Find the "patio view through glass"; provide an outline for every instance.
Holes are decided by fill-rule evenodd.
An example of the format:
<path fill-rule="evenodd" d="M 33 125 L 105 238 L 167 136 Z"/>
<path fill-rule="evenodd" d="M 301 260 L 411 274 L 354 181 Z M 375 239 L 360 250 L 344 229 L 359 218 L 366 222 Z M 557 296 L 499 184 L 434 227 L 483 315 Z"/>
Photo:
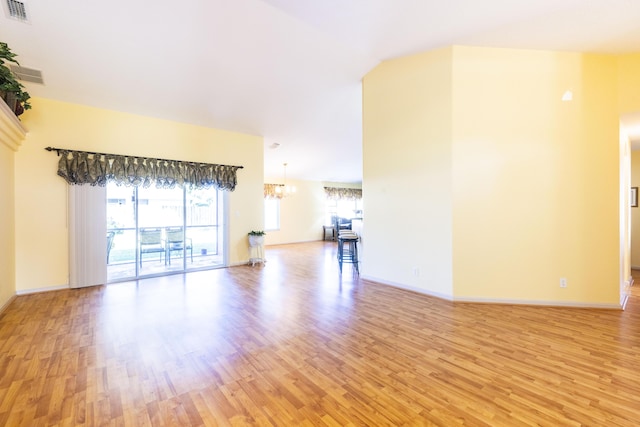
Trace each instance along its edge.
<path fill-rule="evenodd" d="M 109 183 L 107 187 L 107 263 L 108 283 L 191 270 L 220 267 L 224 265 L 223 242 L 223 196 L 218 189 L 165 189 L 119 186 Z"/>

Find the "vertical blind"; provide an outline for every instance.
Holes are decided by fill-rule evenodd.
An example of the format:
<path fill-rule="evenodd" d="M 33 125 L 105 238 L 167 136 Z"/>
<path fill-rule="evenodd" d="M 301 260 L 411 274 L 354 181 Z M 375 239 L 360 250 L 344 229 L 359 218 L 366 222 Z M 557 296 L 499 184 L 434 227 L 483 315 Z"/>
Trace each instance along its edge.
<path fill-rule="evenodd" d="M 106 187 L 83 185 L 85 186 L 69 186 L 69 287 L 74 288 L 105 284 L 107 280 L 107 271 L 106 258 L 107 254 L 106 241 Z"/>

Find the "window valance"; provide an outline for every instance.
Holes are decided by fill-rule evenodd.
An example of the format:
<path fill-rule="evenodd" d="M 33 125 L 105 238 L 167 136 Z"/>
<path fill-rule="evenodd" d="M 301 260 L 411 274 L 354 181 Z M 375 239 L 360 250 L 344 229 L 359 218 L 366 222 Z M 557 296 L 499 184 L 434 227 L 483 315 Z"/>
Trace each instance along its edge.
<path fill-rule="evenodd" d="M 324 187 L 325 193 L 327 199 L 340 200 L 358 200 L 362 199 L 362 189 L 350 188 L 328 187 Z"/>
<path fill-rule="evenodd" d="M 153 184 L 159 188 L 172 188 L 186 185 L 192 188 L 208 188 L 213 187 L 222 190 L 233 191 L 237 184 L 237 170 L 244 167 L 162 159 L 145 157 L 88 152 L 47 147 L 47 151 L 56 151 L 60 157 L 57 174 L 70 184 L 79 185 L 86 184 L 104 186 L 110 181 L 120 185 L 149 187 Z"/>
<path fill-rule="evenodd" d="M 264 184 L 264 198 L 267 199 L 282 199 L 284 194 L 283 189 L 282 191 L 283 185 L 281 184 Z"/>

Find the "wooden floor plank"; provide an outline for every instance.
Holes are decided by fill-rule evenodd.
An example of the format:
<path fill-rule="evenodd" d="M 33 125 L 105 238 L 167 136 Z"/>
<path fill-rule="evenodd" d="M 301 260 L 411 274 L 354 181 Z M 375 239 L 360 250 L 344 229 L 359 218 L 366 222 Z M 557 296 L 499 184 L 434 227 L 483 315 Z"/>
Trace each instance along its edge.
<path fill-rule="evenodd" d="M 90 288 L 17 296 L 0 316 L 0 425 L 13 426 L 184 426 L 430 426 L 636 426 L 640 417 L 640 291 L 634 288 L 626 311 L 480 304 L 458 304 L 362 280 L 348 268 L 339 274 L 334 241 L 268 247 L 266 266 L 243 266 Z"/>

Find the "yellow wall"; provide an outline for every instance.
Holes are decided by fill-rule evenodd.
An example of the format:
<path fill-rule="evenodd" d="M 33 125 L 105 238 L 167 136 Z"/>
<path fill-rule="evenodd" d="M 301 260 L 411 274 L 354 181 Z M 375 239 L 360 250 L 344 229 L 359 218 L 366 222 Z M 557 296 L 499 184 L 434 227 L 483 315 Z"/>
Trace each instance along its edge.
<path fill-rule="evenodd" d="M 381 281 L 443 295 L 451 294 L 454 300 L 619 306 L 620 286 L 618 75 L 616 56 L 464 47 L 457 47 L 384 62 L 364 78 L 364 201 L 367 223 L 366 275 Z M 561 102 L 564 91 L 573 90 L 573 102 Z M 414 265 L 422 266 L 419 279 L 409 273 Z M 560 278 L 568 278 L 568 288 L 560 289 Z M 424 270 L 436 280 L 424 278 Z M 393 224 L 403 224 L 402 232 Z"/>
<path fill-rule="evenodd" d="M 16 289 L 20 292 L 68 285 L 67 208 L 67 184 L 56 174 L 58 158 L 55 154 L 45 151 L 43 147 L 50 146 L 81 150 L 237 165 L 245 167 L 238 171 L 238 185 L 235 191 L 229 194 L 229 251 L 231 264 L 246 262 L 249 258 L 246 234 L 249 230 L 259 228 L 263 222 L 263 138 L 145 117 L 42 99 L 33 99 L 33 110 L 24 116 L 30 137 L 16 154 L 16 236 Z"/>
<path fill-rule="evenodd" d="M 0 143 L 0 237 L 0 309 L 12 298 L 15 293 L 15 264 L 14 247 L 15 243 L 14 234 L 15 213 L 14 206 L 14 151 L 7 146 Z"/>
<path fill-rule="evenodd" d="M 640 111 L 639 54 L 614 56 L 459 47 L 452 47 L 383 63 L 364 78 L 364 183 L 367 249 L 363 263 L 363 276 L 455 299 L 478 299 L 599 304 L 613 304 L 617 299 L 619 273 L 618 187 L 617 113 Z M 68 284 L 66 184 L 55 176 L 56 156 L 42 149 L 49 145 L 80 149 L 245 165 L 239 173 L 239 189 L 230 195 L 230 255 L 232 264 L 248 260 L 246 230 L 262 228 L 262 138 L 40 99 L 34 99 L 34 109 L 23 116 L 30 137 L 15 155 L 0 147 L 0 194 L 7 202 L 0 206 L 3 241 L 0 245 L 0 305 L 12 295 L 15 285 L 19 292 Z M 267 243 L 308 240 L 322 225 L 298 223 L 294 214 L 291 229 L 269 237 Z M 297 207 L 315 212 L 317 190 L 311 183 L 308 194 L 312 202 Z M 566 88 L 574 91 L 574 102 L 560 103 L 559 98 Z M 559 290 L 559 277 L 568 277 L 569 288 Z M 15 252 L 9 242 L 15 229 Z"/>
<path fill-rule="evenodd" d="M 366 241 L 362 266 L 363 277 L 444 297 L 452 297 L 452 246 L 451 93 L 451 47 L 382 63 L 365 77 L 363 83 L 363 183 L 364 237 Z"/>
<path fill-rule="evenodd" d="M 640 86 L 639 82 L 640 70 L 640 52 L 633 54 L 621 55 L 618 57 L 619 79 L 619 109 L 621 114 L 637 112 L 640 111 Z"/>
<path fill-rule="evenodd" d="M 314 241 L 322 240 L 322 225 L 324 224 L 325 204 L 324 192 L 321 182 L 301 180 L 288 180 L 286 184 L 296 186 L 296 194 L 280 200 L 280 229 L 268 231 L 264 242 L 269 245 Z M 282 179 L 267 179 L 266 182 L 279 183 Z"/>
<path fill-rule="evenodd" d="M 454 49 L 453 117 L 454 129 L 454 292 L 457 299 L 482 299 L 616 305 L 619 300 L 619 143 L 617 103 L 617 69 L 615 57 L 601 55 L 461 47 Z M 560 99 L 566 90 L 573 90 L 573 102 L 564 102 Z M 568 287 L 562 290 L 558 284 L 563 277 L 568 279 Z"/>

